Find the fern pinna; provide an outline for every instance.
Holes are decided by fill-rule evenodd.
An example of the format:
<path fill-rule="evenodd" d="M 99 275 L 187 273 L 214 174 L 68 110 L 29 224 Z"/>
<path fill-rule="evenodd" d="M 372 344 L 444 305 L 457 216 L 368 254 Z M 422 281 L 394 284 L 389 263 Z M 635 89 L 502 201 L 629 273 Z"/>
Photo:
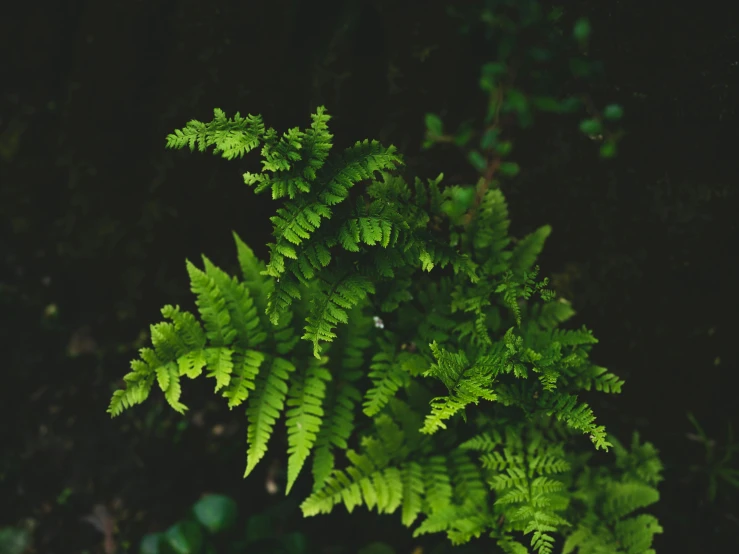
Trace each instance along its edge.
<path fill-rule="evenodd" d="M 561 539 L 566 552 L 651 552 L 652 536 L 661 530 L 653 516 L 630 513 L 656 501 L 661 467 L 651 445 L 634 442 L 630 453 L 596 423 L 592 409 L 577 396 L 583 389 L 617 394 L 624 382 L 587 358 L 595 339 L 588 329 L 560 329 L 574 313 L 569 303 L 549 292 L 534 263 L 551 228 L 544 226 L 518 242 L 510 237 L 507 204 L 499 188 L 489 188 L 472 208 L 468 186 L 440 187 L 442 176 L 425 182 L 416 178 L 412 188 L 396 173 L 403 163 L 396 150 L 373 141 L 359 142 L 340 153 L 333 152 L 326 110 L 318 107 L 309 128 L 277 134 L 257 116 L 227 118 L 219 109 L 210 123 L 192 121 L 166 139 L 169 148 L 209 149 L 231 160 L 261 146 L 263 172 L 244 174 L 245 182 L 283 202 L 272 218 L 274 237 L 266 264 L 234 233 L 242 278 L 231 277 L 203 256 L 202 268 L 186 262 L 198 315 L 167 305 L 161 311 L 167 321 L 151 326 L 152 348 L 143 348 L 124 379 L 127 387 L 114 393 L 108 412 L 114 416 L 145 400 L 156 382 L 172 408 L 184 414 L 180 380 L 206 374 L 231 408 L 245 404 L 248 419 L 246 477 L 264 456 L 277 419 L 284 413 L 287 432 L 287 492 L 293 487 L 307 461 L 312 464 L 313 492 L 301 505 L 305 516 L 330 512 L 337 503 L 351 510 L 361 504 L 382 513 L 400 512 L 404 525 L 416 525 L 415 534 L 445 532 L 455 544 L 488 534 L 503 552 L 549 554 Z M 583 434 L 600 450 L 616 444 L 617 458 L 613 467 L 592 467 L 575 448 Z M 360 184 L 366 188 L 350 202 L 349 190 Z"/>

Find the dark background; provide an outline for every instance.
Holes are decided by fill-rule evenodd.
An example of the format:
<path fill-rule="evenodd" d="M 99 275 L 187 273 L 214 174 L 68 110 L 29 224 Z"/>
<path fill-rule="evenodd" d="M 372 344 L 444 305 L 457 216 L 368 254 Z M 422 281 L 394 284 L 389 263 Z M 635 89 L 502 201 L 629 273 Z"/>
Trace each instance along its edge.
<path fill-rule="evenodd" d="M 9 3 L 0 22 L 3 57 L 0 96 L 0 339 L 3 354 L 0 387 L 0 525 L 35 525 L 35 552 L 102 552 L 102 535 L 82 518 L 103 503 L 116 523 L 121 543 L 167 527 L 203 492 L 224 492 L 236 498 L 243 513 L 256 512 L 277 500 L 263 489 L 268 464 L 280 462 L 281 451 L 270 451 L 260 473 L 243 482 L 245 422 L 241 413 L 229 413 L 195 382 L 185 393 L 192 410 L 182 419 L 155 399 L 112 422 L 105 412 L 110 395 L 163 304 L 193 305 L 183 262 L 204 254 L 228 271 L 236 268 L 232 228 L 264 259 L 274 204 L 242 183 L 241 172 L 258 169 L 258 155 L 237 162 L 164 150 L 164 135 L 193 118 L 210 121 L 213 107 L 262 115 L 278 131 L 307 124 L 313 107 L 327 105 L 337 148 L 370 137 L 399 146 L 412 173 L 431 178 L 443 170 L 448 184 L 475 182 L 475 173 L 458 150 L 440 147 L 422 152 L 424 113 L 433 111 L 449 122 L 480 119 L 485 101 L 477 85 L 480 65 L 494 56 L 485 40 L 461 35 L 441 0 L 119 1 L 71 1 Z M 544 119 L 516 137 L 515 157 L 523 172 L 505 187 L 517 236 L 548 222 L 555 228 L 540 262 L 559 292 L 574 302 L 578 324 L 586 323 L 600 340 L 592 358 L 628 381 L 623 394 L 594 402 L 600 420 L 626 442 L 634 428 L 660 449 L 667 470 L 657 511 L 666 534 L 657 537 L 657 551 L 700 552 L 739 542 L 738 490 L 721 481 L 715 501 L 706 500 L 707 479 L 688 468 L 703 463 L 703 446 L 685 435 L 693 430 L 685 414 L 692 411 L 721 448 L 730 420 L 737 424 L 737 212 L 739 68 L 739 13 L 713 2 L 674 3 L 625 1 L 567 3 L 565 19 L 587 14 L 594 29 L 590 56 L 603 60 L 607 77 L 591 89 L 592 98 L 624 105 L 626 135 L 614 160 L 598 161 L 596 146 L 577 131 L 577 120 Z M 319 545 L 348 545 L 348 553 L 373 540 L 386 540 L 405 553 L 415 544 L 394 516 L 345 515 L 339 510 L 330 516 L 292 521 Z"/>

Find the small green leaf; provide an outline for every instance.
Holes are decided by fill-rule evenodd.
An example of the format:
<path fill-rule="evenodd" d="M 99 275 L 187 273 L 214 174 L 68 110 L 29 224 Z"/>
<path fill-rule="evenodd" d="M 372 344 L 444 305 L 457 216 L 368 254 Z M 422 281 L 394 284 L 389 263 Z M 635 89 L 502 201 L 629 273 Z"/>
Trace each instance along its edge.
<path fill-rule="evenodd" d="M 560 107 L 563 112 L 570 113 L 580 110 L 581 102 L 577 97 L 569 97 L 561 101 Z"/>
<path fill-rule="evenodd" d="M 426 127 L 429 133 L 433 136 L 441 136 L 443 133 L 443 124 L 440 118 L 436 115 L 432 113 L 426 113 L 425 116 L 425 121 Z"/>
<path fill-rule="evenodd" d="M 486 167 L 487 163 L 484 157 L 477 151 L 473 149 L 468 155 L 468 159 L 473 166 L 479 171 L 483 171 Z"/>
<path fill-rule="evenodd" d="M 203 535 L 201 527 L 195 521 L 181 521 L 170 527 L 165 533 L 165 539 L 168 545 L 178 554 L 195 554 L 199 553 L 203 545 Z"/>
<path fill-rule="evenodd" d="M 280 536 L 280 542 L 287 554 L 305 554 L 308 552 L 307 545 L 308 547 L 307 540 L 304 534 L 299 532 L 292 532 Z"/>
<path fill-rule="evenodd" d="M 531 98 L 531 102 L 534 107 L 542 111 L 547 112 L 559 113 L 562 109 L 562 104 L 555 98 L 551 96 L 535 96 Z"/>
<path fill-rule="evenodd" d="M 514 162 L 503 162 L 499 167 L 499 171 L 503 176 L 510 177 L 514 177 L 520 172 L 520 168 L 518 164 Z"/>
<path fill-rule="evenodd" d="M 611 104 L 605 107 L 603 114 L 605 118 L 611 120 L 619 120 L 623 115 L 623 108 L 619 105 L 615 104 Z"/>
<path fill-rule="evenodd" d="M 496 146 L 496 152 L 502 156 L 507 156 L 512 150 L 512 146 L 513 146 L 511 141 L 501 141 Z"/>
<path fill-rule="evenodd" d="M 573 76 L 578 77 L 588 77 L 592 72 L 592 63 L 584 59 L 580 58 L 572 57 L 569 61 L 570 70 Z"/>
<path fill-rule="evenodd" d="M 472 136 L 473 132 L 473 127 L 468 123 L 463 123 L 459 128 L 459 129 L 454 137 L 454 141 L 457 146 L 464 147 L 468 143 Z"/>
<path fill-rule="evenodd" d="M 491 128 L 486 130 L 481 139 L 480 144 L 480 149 L 486 150 L 492 148 L 496 143 L 499 132 L 498 128 Z"/>
<path fill-rule="evenodd" d="M 581 18 L 577 20 L 574 26 L 573 35 L 576 40 L 581 43 L 585 42 L 589 37 L 591 30 L 589 21 L 585 18 Z"/>
<path fill-rule="evenodd" d="M 520 90 L 512 88 L 507 91 L 504 107 L 506 111 L 514 110 L 520 114 L 526 112 L 528 109 L 528 101 L 525 95 Z"/>
<path fill-rule="evenodd" d="M 203 497 L 193 507 L 193 511 L 196 518 L 202 525 L 212 533 L 218 533 L 232 526 L 236 519 L 237 511 L 236 501 L 224 495 L 211 494 Z"/>
<path fill-rule="evenodd" d="M 602 127 L 600 123 L 597 119 L 586 119 L 581 122 L 579 127 L 582 132 L 587 135 L 596 135 L 602 132 Z"/>
<path fill-rule="evenodd" d="M 613 158 L 616 154 L 616 145 L 614 141 L 610 140 L 602 145 L 600 149 L 600 156 L 603 158 Z"/>
<path fill-rule="evenodd" d="M 151 533 L 144 536 L 140 542 L 139 553 L 142 554 L 160 554 L 160 542 L 163 536 L 163 533 Z"/>

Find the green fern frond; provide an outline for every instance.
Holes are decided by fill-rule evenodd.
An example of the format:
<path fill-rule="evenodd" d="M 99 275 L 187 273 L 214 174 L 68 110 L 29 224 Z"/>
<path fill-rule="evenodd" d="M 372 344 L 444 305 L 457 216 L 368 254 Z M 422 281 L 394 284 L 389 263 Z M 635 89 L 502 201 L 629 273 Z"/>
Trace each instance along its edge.
<path fill-rule="evenodd" d="M 521 275 L 531 269 L 542 250 L 547 237 L 551 234 L 552 228 L 548 224 L 539 228 L 522 239 L 516 244 L 512 251 L 510 261 L 510 266 L 516 275 Z"/>
<path fill-rule="evenodd" d="M 488 357 L 480 357 L 471 365 L 463 352 L 454 354 L 441 348 L 435 342 L 430 345 L 433 354 L 437 361 L 424 375 L 436 377 L 446 385 L 449 392 L 448 396 L 435 398 L 431 403 L 431 413 L 427 416 L 421 431 L 427 434 L 432 434 L 441 429 L 447 428 L 444 421 L 452 417 L 471 403 L 478 404 L 480 399 L 492 401 L 496 400 L 497 396 L 490 388 L 492 381 L 492 376 L 497 366 L 496 359 Z"/>
<path fill-rule="evenodd" d="M 251 400 L 247 409 L 247 418 L 249 422 L 247 430 L 247 462 L 244 477 L 248 476 L 267 451 L 267 443 L 272 434 L 273 429 L 277 419 L 283 409 L 288 390 L 287 380 L 290 374 L 295 371 L 295 366 L 286 359 L 274 357 L 270 367 L 266 372 L 260 372 Z"/>
<path fill-rule="evenodd" d="M 167 136 L 166 148 L 181 149 L 188 146 L 192 152 L 196 146 L 202 153 L 210 146 L 215 145 L 214 154 L 220 153 L 224 158 L 229 159 L 240 157 L 257 147 L 265 133 L 265 127 L 260 115 L 248 115 L 243 119 L 237 111 L 233 119 L 229 119 L 222 110 L 215 108 L 213 122 L 205 123 L 193 119 L 182 129 L 177 130 Z"/>
<path fill-rule="evenodd" d="M 316 358 L 320 358 L 320 341 L 330 342 L 337 337 L 333 330 L 338 323 L 348 323 L 347 311 L 357 305 L 365 299 L 368 293 L 375 293 L 374 284 L 363 275 L 348 273 L 326 285 L 318 297 L 313 300 L 313 308 L 310 315 L 306 318 L 305 333 L 302 338 L 311 341 L 313 345 L 313 353 Z"/>
<path fill-rule="evenodd" d="M 294 380 L 288 395 L 287 406 L 291 408 L 286 413 L 287 419 L 286 423 L 288 436 L 288 460 L 286 494 L 290 491 L 314 445 L 323 422 L 324 414 L 323 404 L 326 392 L 326 383 L 331 380 L 331 373 L 321 366 L 328 362 L 326 356 L 320 361 L 312 361 L 303 375 Z"/>
<path fill-rule="evenodd" d="M 255 381 L 261 365 L 266 358 L 264 354 L 260 352 L 252 350 L 247 350 L 242 354 L 236 356 L 229 386 L 223 393 L 223 396 L 228 399 L 228 407 L 231 409 L 245 402 L 249 396 L 249 391 L 254 391 L 256 387 Z"/>
<path fill-rule="evenodd" d="M 380 343 L 382 350 L 373 355 L 369 376 L 373 386 L 367 390 L 364 396 L 363 411 L 369 418 L 377 415 L 397 392 L 399 388 L 407 386 L 409 382 L 409 375 L 400 363 L 390 345 L 386 343 Z"/>

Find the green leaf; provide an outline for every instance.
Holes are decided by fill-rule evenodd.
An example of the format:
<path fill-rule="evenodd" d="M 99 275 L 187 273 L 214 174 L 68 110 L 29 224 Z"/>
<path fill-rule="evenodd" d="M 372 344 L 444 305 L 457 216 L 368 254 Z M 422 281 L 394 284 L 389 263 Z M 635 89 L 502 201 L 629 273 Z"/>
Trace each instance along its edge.
<path fill-rule="evenodd" d="M 30 544 L 30 534 L 27 530 L 10 527 L 0 528 L 0 552 L 10 554 L 21 554 L 27 549 Z"/>
<path fill-rule="evenodd" d="M 459 129 L 454 137 L 454 141 L 457 146 L 464 147 L 468 143 L 471 138 L 473 134 L 473 128 L 471 124 L 467 122 L 460 125 Z"/>
<path fill-rule="evenodd" d="M 623 115 L 623 108 L 619 105 L 615 104 L 611 104 L 605 107 L 603 114 L 605 118 L 611 120 L 619 120 Z"/>
<path fill-rule="evenodd" d="M 477 151 L 473 149 L 468 155 L 468 159 L 473 166 L 479 171 L 483 171 L 486 167 L 487 163 L 484 157 Z"/>
<path fill-rule="evenodd" d="M 280 542 L 287 554 L 305 554 L 308 552 L 308 548 L 306 536 L 302 533 L 298 532 L 286 533 L 280 537 Z"/>
<path fill-rule="evenodd" d="M 165 533 L 165 539 L 168 545 L 178 554 L 195 554 L 199 553 L 203 545 L 203 535 L 201 527 L 195 521 L 181 521 L 170 527 Z"/>
<path fill-rule="evenodd" d="M 236 519 L 237 513 L 236 501 L 224 495 L 212 494 L 200 499 L 193 507 L 193 512 L 197 520 L 207 529 L 212 533 L 218 533 L 232 526 Z"/>
<path fill-rule="evenodd" d="M 433 136 L 441 136 L 443 133 L 443 124 L 440 118 L 436 115 L 432 113 L 427 113 L 425 116 L 425 121 L 426 127 L 429 133 Z"/>
<path fill-rule="evenodd" d="M 582 132 L 587 135 L 596 135 L 602 132 L 602 127 L 600 123 L 597 119 L 586 119 L 581 122 L 579 127 Z"/>
<path fill-rule="evenodd" d="M 520 169 L 519 165 L 514 162 L 503 162 L 499 167 L 499 171 L 503 176 L 510 177 L 515 177 L 519 173 Z"/>
<path fill-rule="evenodd" d="M 482 137 L 480 143 L 480 148 L 484 150 L 490 149 L 496 144 L 499 131 L 497 128 L 490 128 L 485 131 Z"/>
<path fill-rule="evenodd" d="M 492 91 L 495 86 L 496 78 L 506 73 L 507 69 L 505 63 L 495 62 L 491 62 L 483 65 L 482 68 L 480 80 L 480 88 L 485 91 L 488 92 Z"/>
<path fill-rule="evenodd" d="M 555 98 L 551 96 L 531 96 L 531 102 L 534 107 L 542 111 L 547 112 L 558 113 L 563 110 L 562 103 Z"/>
<path fill-rule="evenodd" d="M 600 149 L 600 156 L 603 158 L 613 158 L 616 154 L 616 145 L 613 140 L 609 140 L 602 145 Z"/>
<path fill-rule="evenodd" d="M 502 156 L 507 156 L 512 150 L 512 146 L 513 146 L 511 141 L 502 141 L 496 145 L 496 152 Z"/>
<path fill-rule="evenodd" d="M 161 533 L 151 533 L 144 536 L 141 541 L 139 549 L 139 554 L 160 554 L 160 542 L 164 535 Z"/>
<path fill-rule="evenodd" d="M 579 18 L 575 24 L 573 30 L 573 35 L 576 40 L 582 44 L 588 39 L 591 31 L 590 22 L 585 18 Z"/>

